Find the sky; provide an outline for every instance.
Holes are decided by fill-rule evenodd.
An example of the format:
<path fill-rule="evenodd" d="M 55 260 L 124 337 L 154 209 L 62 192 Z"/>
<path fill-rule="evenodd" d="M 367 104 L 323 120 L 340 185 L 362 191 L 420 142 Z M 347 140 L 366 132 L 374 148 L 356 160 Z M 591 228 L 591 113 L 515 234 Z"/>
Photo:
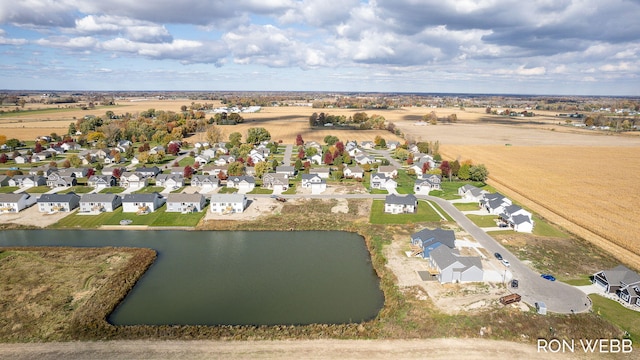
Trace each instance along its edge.
<path fill-rule="evenodd" d="M 0 0 L 0 89 L 19 90 L 105 90 L 322 91 L 461 93 L 640 96 L 640 0 L 261 0 Z"/>

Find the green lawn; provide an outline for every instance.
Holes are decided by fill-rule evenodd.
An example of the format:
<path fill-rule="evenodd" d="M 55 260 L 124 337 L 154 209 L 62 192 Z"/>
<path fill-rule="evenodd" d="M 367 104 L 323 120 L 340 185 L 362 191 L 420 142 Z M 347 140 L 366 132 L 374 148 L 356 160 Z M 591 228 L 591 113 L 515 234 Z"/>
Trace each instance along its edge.
<path fill-rule="evenodd" d="M 12 193 L 19 189 L 19 187 L 15 186 L 2 186 L 4 187 L 0 187 L 0 193 Z"/>
<path fill-rule="evenodd" d="M 635 345 L 640 341 L 640 312 L 634 311 L 626 308 L 614 301 L 601 296 L 592 294 L 588 296 L 591 298 L 593 305 L 593 311 L 600 316 L 621 328 L 629 333 Z"/>
<path fill-rule="evenodd" d="M 535 235 L 553 237 L 564 238 L 568 238 L 571 236 L 565 232 L 554 225 L 547 222 L 540 218 L 536 215 L 533 215 L 534 225 L 533 230 L 533 234 Z"/>
<path fill-rule="evenodd" d="M 395 179 L 398 185 L 396 190 L 400 194 L 413 194 L 414 192 L 415 178 L 407 174 L 405 170 L 398 170 L 398 175 L 396 179 Z"/>
<path fill-rule="evenodd" d="M 255 187 L 252 191 L 247 194 L 272 194 L 273 192 L 273 190 L 260 187 Z"/>
<path fill-rule="evenodd" d="M 373 224 L 401 224 L 421 222 L 437 222 L 442 221 L 440 217 L 426 201 L 418 201 L 418 209 L 417 213 L 411 214 L 390 214 L 384 213 L 384 200 L 374 200 L 371 207 L 370 222 Z M 446 218 L 446 214 L 440 209 L 439 210 Z"/>
<path fill-rule="evenodd" d="M 143 188 L 139 190 L 134 192 L 134 193 L 139 194 L 148 194 L 157 192 L 158 193 L 164 190 L 165 189 L 164 187 L 156 186 L 146 186 L 148 187 L 143 187 Z"/>
<path fill-rule="evenodd" d="M 479 210 L 479 206 L 478 203 L 453 203 L 453 204 L 458 210 L 463 211 L 470 211 Z"/>
<path fill-rule="evenodd" d="M 125 189 L 124 187 L 114 186 L 112 187 L 106 188 L 100 191 L 99 193 L 103 194 L 107 194 L 122 193 Z"/>
<path fill-rule="evenodd" d="M 72 192 L 76 193 L 77 194 L 83 194 L 88 193 L 94 189 L 93 187 L 85 186 L 73 186 L 71 187 L 58 192 L 60 194 L 66 194 Z"/>
<path fill-rule="evenodd" d="M 204 215 L 208 208 L 207 206 L 202 212 L 189 214 L 171 213 L 166 212 L 166 205 L 154 212 L 144 215 L 138 215 L 134 213 L 124 213 L 121 207 L 112 212 L 106 212 L 95 215 L 78 215 L 77 212 L 66 217 L 49 227 L 58 229 L 73 228 L 96 228 L 102 225 L 119 225 L 121 220 L 128 219 L 132 220 L 132 225 L 163 226 L 180 226 L 195 227 Z"/>
<path fill-rule="evenodd" d="M 45 193 L 51 190 L 52 189 L 45 185 L 41 186 L 39 186 L 30 188 L 25 191 L 26 192 L 31 194 L 36 193 Z"/>
<path fill-rule="evenodd" d="M 195 161 L 195 159 L 194 158 L 190 156 L 186 156 L 186 157 L 182 159 L 179 161 L 179 165 L 182 167 L 184 167 L 188 165 L 193 165 Z"/>
<path fill-rule="evenodd" d="M 221 187 L 218 192 L 218 193 L 223 194 L 237 193 L 238 191 L 238 189 L 233 188 L 229 188 L 225 186 L 226 187 Z"/>
<path fill-rule="evenodd" d="M 495 215 L 476 215 L 470 214 L 466 216 L 475 224 L 480 227 L 495 227 L 496 225 L 495 219 L 498 217 Z"/>

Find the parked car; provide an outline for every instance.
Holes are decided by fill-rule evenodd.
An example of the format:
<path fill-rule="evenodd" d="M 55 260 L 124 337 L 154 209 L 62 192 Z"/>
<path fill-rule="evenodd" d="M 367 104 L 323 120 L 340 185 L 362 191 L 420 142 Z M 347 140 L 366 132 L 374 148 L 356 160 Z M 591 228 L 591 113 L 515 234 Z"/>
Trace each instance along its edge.
<path fill-rule="evenodd" d="M 503 261 L 501 261 L 504 266 L 508 267 L 510 266 L 510 262 L 508 260 L 504 259 L 501 260 Z"/>
<path fill-rule="evenodd" d="M 514 288 L 518 288 L 519 282 L 517 279 L 513 279 L 512 281 L 511 279 L 511 287 Z"/>
<path fill-rule="evenodd" d="M 556 280 L 555 277 L 549 274 L 541 274 L 541 277 L 545 279 L 550 281 L 554 281 Z"/>
<path fill-rule="evenodd" d="M 494 252 L 494 255 L 498 260 L 502 260 L 503 258 L 501 254 L 496 252 L 495 254 Z"/>

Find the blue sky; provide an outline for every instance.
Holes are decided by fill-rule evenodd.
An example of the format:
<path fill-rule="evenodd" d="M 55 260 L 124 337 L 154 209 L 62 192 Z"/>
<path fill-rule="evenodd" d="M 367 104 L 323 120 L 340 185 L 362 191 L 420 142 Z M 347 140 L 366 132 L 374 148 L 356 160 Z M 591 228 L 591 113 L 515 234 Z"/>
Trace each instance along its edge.
<path fill-rule="evenodd" d="M 20 0 L 0 0 L 0 89 L 102 90 L 229 90 L 419 92 L 492 93 L 640 96 L 640 1 L 636 0 L 324 0 L 180 0 Z"/>

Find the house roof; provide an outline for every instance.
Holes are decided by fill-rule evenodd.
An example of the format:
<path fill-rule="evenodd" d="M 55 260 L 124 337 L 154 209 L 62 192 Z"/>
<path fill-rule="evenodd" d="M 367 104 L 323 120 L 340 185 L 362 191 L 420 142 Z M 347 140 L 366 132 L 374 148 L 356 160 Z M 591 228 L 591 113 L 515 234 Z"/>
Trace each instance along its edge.
<path fill-rule="evenodd" d="M 134 202 L 153 202 L 157 199 L 163 197 L 159 194 L 154 192 L 155 193 L 145 194 L 125 194 L 125 195 L 122 200 L 123 203 Z"/>
<path fill-rule="evenodd" d="M 379 166 L 378 168 L 378 172 L 381 173 L 389 173 L 395 171 L 397 171 L 397 168 L 393 166 Z"/>
<path fill-rule="evenodd" d="M 532 223 L 531 218 L 525 215 L 513 215 L 511 219 L 513 222 L 515 224 Z"/>
<path fill-rule="evenodd" d="M 330 169 L 328 168 L 313 168 L 309 170 L 309 173 L 313 174 L 314 172 L 315 174 L 326 173 L 326 174 L 330 173 Z"/>
<path fill-rule="evenodd" d="M 185 193 L 170 193 L 167 197 L 167 201 L 168 203 L 175 202 L 196 203 L 200 203 L 204 201 L 205 199 L 203 195 L 198 193 L 193 193 L 189 194 Z"/>
<path fill-rule="evenodd" d="M 247 198 L 244 194 L 230 193 L 232 194 L 213 194 L 211 197 L 211 203 L 225 202 L 229 202 L 233 203 L 242 202 Z"/>
<path fill-rule="evenodd" d="M 317 174 L 302 174 L 301 177 L 302 180 L 310 180 L 315 178 L 319 178 L 321 177 Z"/>
<path fill-rule="evenodd" d="M 458 262 L 458 258 L 453 254 L 451 249 L 445 246 L 441 245 L 432 250 L 429 254 L 429 256 L 439 269 L 445 269 L 449 267 Z"/>
<path fill-rule="evenodd" d="M 81 196 L 80 202 L 112 202 L 118 198 L 120 196 L 116 194 L 108 194 L 92 193 L 90 194 L 85 194 Z"/>
<path fill-rule="evenodd" d="M 433 230 L 426 228 L 411 235 L 411 240 L 421 240 L 424 247 L 432 243 L 439 242 L 445 245 L 450 248 L 455 248 L 455 234 L 453 230 L 446 230 L 439 228 L 433 229 Z"/>
<path fill-rule="evenodd" d="M 40 202 L 69 202 L 80 199 L 80 196 L 72 192 L 65 194 L 56 194 L 58 193 L 50 194 L 43 194 L 39 197 L 37 201 Z"/>
<path fill-rule="evenodd" d="M 609 284 L 617 285 L 621 284 L 625 284 L 627 285 L 635 283 L 640 282 L 640 275 L 639 275 L 623 265 L 619 265 L 613 269 L 602 271 Z"/>
<path fill-rule="evenodd" d="M 291 166 L 277 166 L 276 168 L 276 172 L 284 171 L 287 172 L 293 172 L 295 171 L 295 167 Z"/>
<path fill-rule="evenodd" d="M 345 171 L 349 170 L 352 173 L 364 173 L 364 171 L 361 167 L 357 166 L 352 166 L 354 167 L 345 167 L 344 170 Z"/>
<path fill-rule="evenodd" d="M 413 194 L 409 194 L 405 196 L 399 196 L 395 194 L 392 194 L 385 197 L 385 204 L 409 205 L 416 205 L 417 199 Z"/>
<path fill-rule="evenodd" d="M 254 177 L 250 176 L 231 176 L 229 177 L 228 177 L 227 181 L 230 181 L 234 183 L 239 183 L 243 181 L 245 181 L 249 183 L 255 183 L 255 181 Z"/>
<path fill-rule="evenodd" d="M 12 193 L 8 193 L 4 194 L 0 194 L 0 202 L 7 203 L 13 203 L 17 202 L 23 198 L 25 197 L 27 198 L 32 195 L 25 193 L 20 193 L 16 194 Z"/>

